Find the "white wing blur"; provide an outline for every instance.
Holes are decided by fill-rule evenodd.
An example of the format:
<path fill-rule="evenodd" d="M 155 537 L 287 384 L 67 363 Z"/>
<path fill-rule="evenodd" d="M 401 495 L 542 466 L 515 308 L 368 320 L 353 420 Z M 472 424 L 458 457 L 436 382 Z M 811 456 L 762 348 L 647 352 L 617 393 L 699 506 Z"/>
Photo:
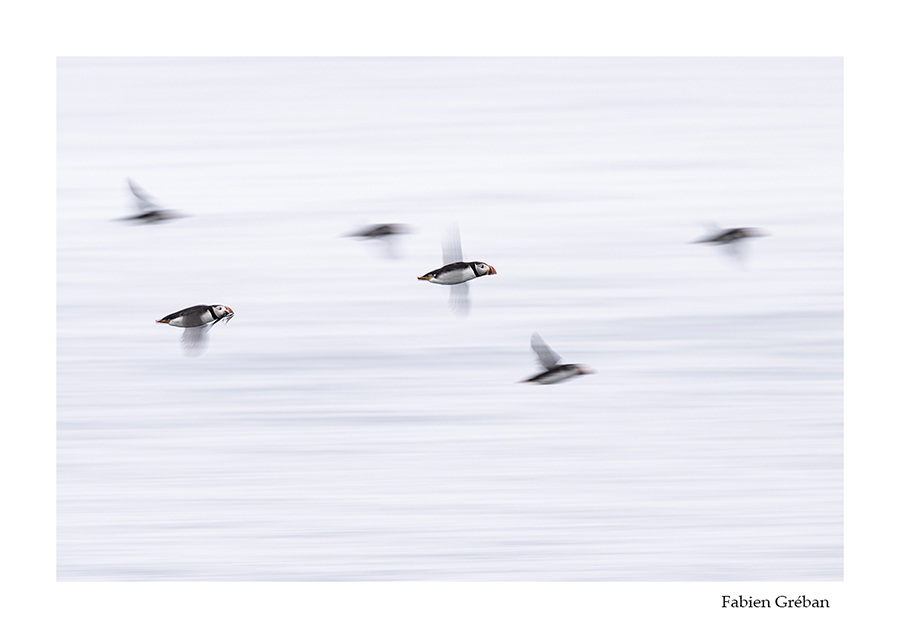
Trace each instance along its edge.
<path fill-rule="evenodd" d="M 449 304 L 453 312 L 459 316 L 465 316 L 468 312 L 469 308 L 468 287 L 468 281 L 463 283 L 450 286 Z"/>
<path fill-rule="evenodd" d="M 537 355 L 541 365 L 548 370 L 554 367 L 560 361 L 560 356 L 552 350 L 540 336 L 535 332 L 532 337 L 531 342 L 531 346 Z"/>
<path fill-rule="evenodd" d="M 129 178 L 128 180 L 128 184 L 137 201 L 137 206 L 141 213 L 145 213 L 164 210 L 159 204 L 154 201 L 148 193 L 137 184 Z"/>
<path fill-rule="evenodd" d="M 443 263 L 446 265 L 463 261 L 463 256 L 458 226 L 451 224 L 444 233 L 442 244 Z M 463 283 L 450 286 L 449 303 L 452 311 L 457 315 L 461 317 L 467 315 L 469 310 L 468 283 L 463 281 Z"/>
<path fill-rule="evenodd" d="M 191 356 L 199 356 L 205 351 L 208 344 L 207 334 L 212 324 L 207 324 L 199 327 L 189 327 L 183 329 L 181 340 L 186 355 Z"/>
<path fill-rule="evenodd" d="M 443 265 L 464 261 L 462 251 L 458 226 L 453 224 L 445 231 L 442 244 L 443 252 Z"/>

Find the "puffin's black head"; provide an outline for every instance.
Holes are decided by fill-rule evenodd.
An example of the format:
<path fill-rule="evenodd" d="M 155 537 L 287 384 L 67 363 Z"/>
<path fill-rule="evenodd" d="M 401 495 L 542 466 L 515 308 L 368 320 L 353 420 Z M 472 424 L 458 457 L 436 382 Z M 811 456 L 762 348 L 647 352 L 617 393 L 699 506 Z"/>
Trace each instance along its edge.
<path fill-rule="evenodd" d="M 483 262 L 472 262 L 472 266 L 476 276 L 494 275 L 497 274 L 496 269 L 492 266 Z"/>
<path fill-rule="evenodd" d="M 234 315 L 234 312 L 230 307 L 222 305 L 215 305 L 210 308 L 211 313 L 215 318 L 217 322 L 223 319 L 226 324 Z"/>

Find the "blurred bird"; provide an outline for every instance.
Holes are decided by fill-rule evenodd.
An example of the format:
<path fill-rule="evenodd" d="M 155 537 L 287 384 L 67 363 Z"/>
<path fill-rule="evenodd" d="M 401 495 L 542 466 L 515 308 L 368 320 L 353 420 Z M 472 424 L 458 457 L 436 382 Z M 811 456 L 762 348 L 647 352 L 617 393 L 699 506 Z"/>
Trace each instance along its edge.
<path fill-rule="evenodd" d="M 184 328 L 182 335 L 182 344 L 187 355 L 200 355 L 205 348 L 207 339 L 206 334 L 211 327 L 220 321 L 227 323 L 235 315 L 230 307 L 222 305 L 197 305 L 174 312 L 155 322 Z"/>
<path fill-rule="evenodd" d="M 743 240 L 751 238 L 767 236 L 768 234 L 760 229 L 750 228 L 741 228 L 723 229 L 714 224 L 708 224 L 709 235 L 689 243 L 704 243 L 722 246 L 733 256 L 739 259 L 742 257 L 741 248 Z"/>
<path fill-rule="evenodd" d="M 593 374 L 593 370 L 582 365 L 574 364 L 559 364 L 560 357 L 544 341 L 536 331 L 532 336 L 531 347 L 537 355 L 539 363 L 546 370 L 520 382 L 535 382 L 541 384 L 554 384 L 578 375 Z"/>
<path fill-rule="evenodd" d="M 388 257 L 397 257 L 395 244 L 397 235 L 406 234 L 413 232 L 412 228 L 409 225 L 389 223 L 390 224 L 375 224 L 364 227 L 352 233 L 343 236 L 348 237 L 353 237 L 365 240 L 375 239 L 382 242 Z"/>
<path fill-rule="evenodd" d="M 481 276 L 498 274 L 496 269 L 488 264 L 480 261 L 464 262 L 462 252 L 458 229 L 454 224 L 445 233 L 443 244 L 443 256 L 444 266 L 417 278 L 421 280 L 430 281 L 437 284 L 454 286 L 450 291 L 450 306 L 458 315 L 465 315 L 468 311 L 468 281 Z"/>
<path fill-rule="evenodd" d="M 729 244 L 744 239 L 754 237 L 766 236 L 766 233 L 758 229 L 752 228 L 743 228 L 723 229 L 711 224 L 710 229 L 711 233 L 709 236 L 696 240 L 690 243 L 700 243 Z"/>
<path fill-rule="evenodd" d="M 136 199 L 136 204 L 140 213 L 136 215 L 124 218 L 120 218 L 120 221 L 130 221 L 147 224 L 171 220 L 186 216 L 173 209 L 167 209 L 154 202 L 147 192 L 129 178 L 128 183 L 130 189 Z"/>
<path fill-rule="evenodd" d="M 373 239 L 387 237 L 394 235 L 409 233 L 411 230 L 409 226 L 402 224 L 376 224 L 367 226 L 345 236 L 350 237 L 357 237 L 365 239 Z"/>

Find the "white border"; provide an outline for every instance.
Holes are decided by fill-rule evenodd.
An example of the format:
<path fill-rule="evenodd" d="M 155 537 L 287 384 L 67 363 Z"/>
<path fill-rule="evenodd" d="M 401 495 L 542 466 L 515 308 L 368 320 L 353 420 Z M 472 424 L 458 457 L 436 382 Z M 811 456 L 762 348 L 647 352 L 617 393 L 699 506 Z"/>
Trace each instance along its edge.
<path fill-rule="evenodd" d="M 887 2 L 634 2 L 609 5 L 596 2 L 342 2 L 233 4 L 178 1 L 131 4 L 91 1 L 35 3 L 4 9 L 3 106 L 4 229 L 2 334 L 13 355 L 6 363 L 2 458 L 4 579 L 8 587 L 0 627 L 3 636 L 54 635 L 83 630 L 94 636 L 281 635 L 353 635 L 440 636 L 662 634 L 757 636 L 761 633 L 839 635 L 879 635 L 875 628 L 889 627 L 897 552 L 893 520 L 897 418 L 885 399 L 896 392 L 896 315 L 892 311 L 897 290 L 890 255 L 898 211 L 890 192 L 897 178 L 897 38 Z M 846 171 L 846 506 L 845 583 L 552 584 L 358 583 L 243 584 L 80 584 L 55 582 L 55 67 L 57 55 L 821 55 L 845 57 Z M 785 593 L 830 598 L 830 611 L 721 610 L 722 593 L 765 597 Z"/>

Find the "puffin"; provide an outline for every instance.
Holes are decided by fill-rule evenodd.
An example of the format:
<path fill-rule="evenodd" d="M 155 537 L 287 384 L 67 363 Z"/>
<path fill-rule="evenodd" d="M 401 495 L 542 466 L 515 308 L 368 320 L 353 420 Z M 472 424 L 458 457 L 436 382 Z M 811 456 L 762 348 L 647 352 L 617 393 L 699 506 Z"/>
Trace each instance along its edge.
<path fill-rule="evenodd" d="M 134 195 L 139 212 L 138 214 L 130 217 L 120 218 L 120 221 L 129 221 L 146 224 L 162 222 L 186 216 L 175 210 L 162 207 L 151 198 L 148 193 L 137 184 L 129 178 L 127 181 L 130 189 Z"/>
<path fill-rule="evenodd" d="M 235 314 L 230 307 L 223 305 L 197 305 L 174 312 L 155 322 L 177 327 L 184 328 L 182 335 L 182 345 L 188 355 L 196 355 L 202 353 L 206 346 L 206 334 L 211 327 L 222 320 L 226 324 Z"/>
<path fill-rule="evenodd" d="M 450 306 L 458 315 L 465 315 L 468 311 L 468 281 L 479 277 L 497 274 L 497 270 L 492 266 L 484 262 L 479 261 L 465 262 L 463 258 L 458 228 L 452 225 L 445 234 L 443 244 L 443 260 L 446 265 L 418 277 L 419 280 L 429 281 L 436 284 L 454 286 L 450 290 Z"/>
<path fill-rule="evenodd" d="M 734 257 L 740 260 L 742 256 L 741 251 L 743 240 L 751 238 L 767 236 L 767 233 L 759 229 L 753 228 L 736 228 L 724 229 L 719 227 L 714 224 L 708 224 L 709 234 L 705 237 L 695 240 L 689 243 L 704 243 L 714 245 L 722 246 Z"/>
<path fill-rule="evenodd" d="M 397 236 L 413 232 L 412 228 L 408 225 L 395 223 L 387 223 L 383 224 L 375 224 L 364 227 L 354 232 L 343 235 L 346 237 L 352 237 L 364 240 L 377 240 L 384 245 L 385 255 L 390 258 L 394 258 L 398 257 L 398 253 L 396 249 Z"/>
<path fill-rule="evenodd" d="M 537 332 L 532 334 L 531 346 L 537 356 L 538 360 L 544 371 L 530 378 L 520 381 L 524 383 L 532 382 L 545 385 L 558 383 L 579 375 L 594 374 L 593 370 L 583 365 L 577 364 L 559 364 L 560 356 L 550 348 Z"/>
<path fill-rule="evenodd" d="M 443 285 L 452 285 L 464 283 L 472 279 L 483 276 L 497 274 L 496 268 L 480 261 L 468 262 L 459 261 L 451 263 L 418 277 L 419 280 L 424 280 Z"/>
<path fill-rule="evenodd" d="M 347 237 L 356 237 L 364 239 L 375 239 L 388 237 L 394 235 L 405 234 L 411 232 L 410 227 L 404 224 L 388 223 L 386 224 L 375 224 L 364 227 L 352 233 L 345 235 Z"/>
<path fill-rule="evenodd" d="M 709 236 L 696 240 L 690 243 L 710 243 L 720 245 L 730 244 L 746 238 L 766 236 L 766 232 L 753 228 L 741 228 L 723 229 L 716 227 L 712 227 L 712 232 Z"/>

